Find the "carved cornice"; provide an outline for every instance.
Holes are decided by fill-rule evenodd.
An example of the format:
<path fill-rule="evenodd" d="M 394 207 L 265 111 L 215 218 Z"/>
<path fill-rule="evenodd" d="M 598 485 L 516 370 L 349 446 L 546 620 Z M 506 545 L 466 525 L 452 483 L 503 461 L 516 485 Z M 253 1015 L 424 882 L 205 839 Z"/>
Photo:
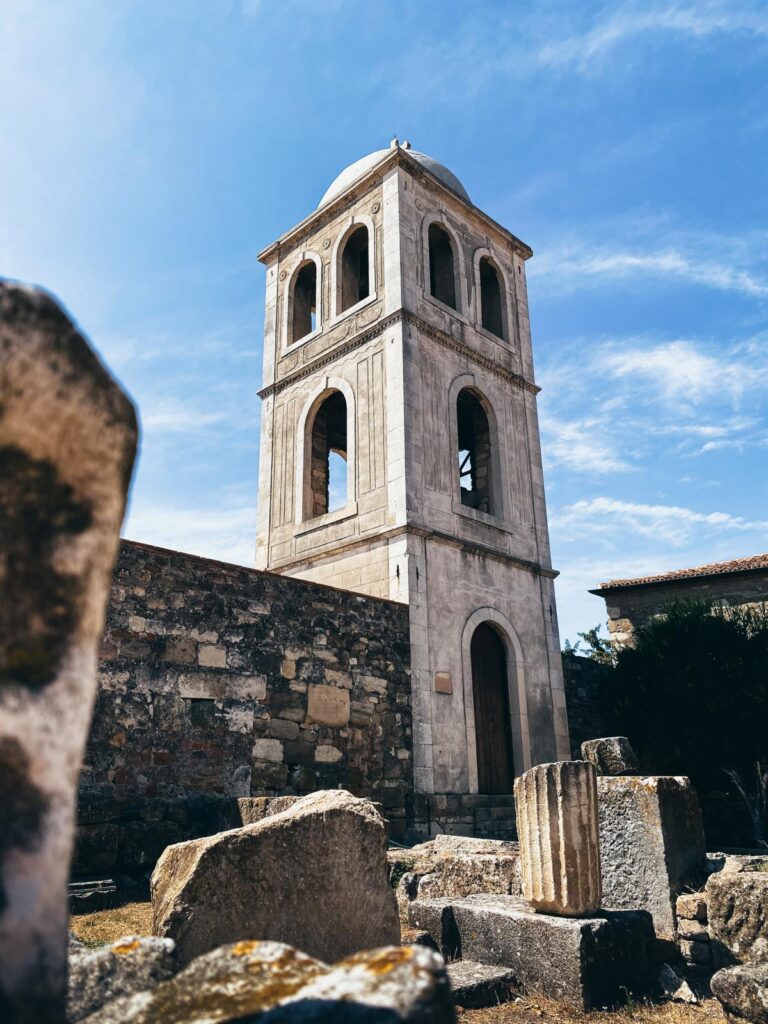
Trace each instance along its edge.
<path fill-rule="evenodd" d="M 384 332 L 387 328 L 399 323 L 405 323 L 416 328 L 443 346 L 459 354 L 488 372 L 524 391 L 536 395 L 541 390 L 537 385 L 486 356 L 419 316 L 401 308 L 343 343 L 334 346 L 311 361 L 282 378 L 267 385 L 256 393 L 263 399 L 279 393 L 299 381 L 314 374 L 319 370 L 361 347 Z"/>

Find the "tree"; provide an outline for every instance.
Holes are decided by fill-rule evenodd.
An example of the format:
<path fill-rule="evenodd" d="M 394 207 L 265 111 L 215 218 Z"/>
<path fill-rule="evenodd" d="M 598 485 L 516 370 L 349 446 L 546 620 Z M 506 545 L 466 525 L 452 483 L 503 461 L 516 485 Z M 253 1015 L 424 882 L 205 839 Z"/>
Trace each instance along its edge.
<path fill-rule="evenodd" d="M 656 774 L 690 775 L 702 798 L 709 834 L 725 845 L 737 845 L 733 830 L 738 824 L 724 812 L 722 792 L 727 773 L 749 808 L 762 808 L 762 826 L 753 818 L 755 839 L 764 839 L 766 826 L 760 788 L 753 794 L 745 780 L 755 778 L 755 765 L 768 765 L 768 606 L 729 607 L 707 602 L 682 602 L 668 606 L 665 613 L 636 630 L 634 645 L 618 651 L 613 669 L 604 673 L 601 681 L 603 710 L 613 730 L 630 738 L 645 769 Z M 758 766 L 757 777 L 763 779 L 764 770 Z"/>

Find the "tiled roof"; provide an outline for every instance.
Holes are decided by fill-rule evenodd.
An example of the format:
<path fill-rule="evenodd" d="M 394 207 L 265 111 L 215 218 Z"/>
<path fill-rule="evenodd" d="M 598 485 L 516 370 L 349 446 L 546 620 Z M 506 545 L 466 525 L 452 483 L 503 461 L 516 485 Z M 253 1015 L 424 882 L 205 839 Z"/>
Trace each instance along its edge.
<path fill-rule="evenodd" d="M 634 578 L 612 580 L 601 583 L 597 590 L 603 590 L 648 584 L 672 582 L 680 580 L 745 572 L 763 569 L 768 571 L 768 553 L 722 562 L 703 565 L 691 568 L 675 570 L 667 573 Z"/>

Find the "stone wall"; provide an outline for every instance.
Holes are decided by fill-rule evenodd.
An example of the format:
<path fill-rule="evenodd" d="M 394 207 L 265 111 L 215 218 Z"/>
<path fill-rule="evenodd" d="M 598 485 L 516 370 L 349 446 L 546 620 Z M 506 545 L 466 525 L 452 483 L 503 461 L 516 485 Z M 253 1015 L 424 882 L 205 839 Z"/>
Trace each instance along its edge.
<path fill-rule="evenodd" d="M 81 779 L 80 868 L 90 870 L 97 852 L 101 867 L 134 867 L 150 861 L 166 843 L 238 822 L 229 820 L 234 798 L 299 794 L 316 789 L 342 787 L 381 802 L 394 836 L 405 832 L 413 780 L 408 606 L 131 542 L 123 542 L 115 572 L 102 651 L 99 691 Z"/>
<path fill-rule="evenodd" d="M 564 654 L 562 660 L 571 744 L 571 757 L 576 760 L 581 759 L 581 745 L 584 741 L 601 737 L 606 734 L 605 717 L 601 709 L 600 690 L 600 681 L 602 666 L 590 658 L 571 654 Z"/>

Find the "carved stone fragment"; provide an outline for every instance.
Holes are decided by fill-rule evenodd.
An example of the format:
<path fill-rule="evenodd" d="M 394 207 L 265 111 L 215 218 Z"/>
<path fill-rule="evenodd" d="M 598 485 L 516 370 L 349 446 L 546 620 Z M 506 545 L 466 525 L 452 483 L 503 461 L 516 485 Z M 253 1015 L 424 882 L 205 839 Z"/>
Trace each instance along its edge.
<path fill-rule="evenodd" d="M 596 778 L 594 765 L 581 761 L 569 761 L 535 766 L 515 781 L 515 790 L 521 861 L 523 894 L 535 909 L 556 915 L 584 916 L 594 913 L 601 905 L 601 885 Z"/>

